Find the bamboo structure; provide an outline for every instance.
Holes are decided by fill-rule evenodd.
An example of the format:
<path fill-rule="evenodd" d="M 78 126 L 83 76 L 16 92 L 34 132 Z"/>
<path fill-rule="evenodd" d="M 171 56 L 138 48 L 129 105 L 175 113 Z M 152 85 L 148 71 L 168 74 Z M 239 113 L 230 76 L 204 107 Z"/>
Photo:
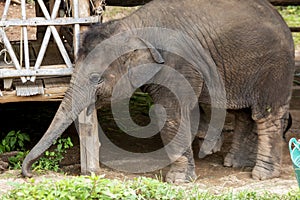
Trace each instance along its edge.
<path fill-rule="evenodd" d="M 75 11 L 78 10 L 79 4 L 75 5 L 74 8 L 75 17 L 70 17 L 58 18 L 57 15 L 61 0 L 55 0 L 55 1 L 52 13 L 49 12 L 43 0 L 36 0 L 41 9 L 44 17 L 26 18 L 26 0 L 21 0 L 22 19 L 15 19 L 7 20 L 7 15 L 11 2 L 10 0 L 6 0 L 5 6 L 2 17 L 0 21 L 0 36 L 13 63 L 14 68 L 0 67 L 0 79 L 15 78 L 20 78 L 23 83 L 29 81 L 34 82 L 37 76 L 48 76 L 59 75 L 63 76 L 72 74 L 73 65 L 61 38 L 55 26 L 56 25 L 73 25 L 76 27 L 74 33 L 74 43 L 79 44 L 79 31 L 75 31 L 83 24 L 90 24 L 99 22 L 99 16 L 76 17 Z M 41 46 L 36 59 L 35 64 L 31 67 L 30 62 L 28 33 L 27 26 L 47 26 Z M 40 69 L 51 35 L 53 37 L 64 61 L 65 66 L 61 65 L 62 68 L 48 68 Z M 16 58 L 18 57 L 13 48 L 12 44 L 8 39 L 5 30 L 8 27 L 22 27 L 21 49 L 24 54 L 24 68 L 23 66 L 22 59 L 23 55 L 19 55 L 20 59 Z M 77 51 L 76 47 L 74 51 Z"/>

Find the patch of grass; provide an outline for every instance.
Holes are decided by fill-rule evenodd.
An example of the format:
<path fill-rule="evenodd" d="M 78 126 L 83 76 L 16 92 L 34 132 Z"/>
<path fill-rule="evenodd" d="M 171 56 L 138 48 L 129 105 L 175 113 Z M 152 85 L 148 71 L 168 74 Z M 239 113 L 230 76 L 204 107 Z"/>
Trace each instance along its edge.
<path fill-rule="evenodd" d="M 28 182 L 30 183 L 14 185 L 14 189 L 5 194 L 0 197 L 1 200 L 15 199 L 13 200 L 24 199 L 104 199 L 102 200 L 111 199 L 168 199 L 181 200 L 188 199 L 192 200 L 201 199 L 229 200 L 234 199 L 251 199 L 255 200 L 274 199 L 299 199 L 300 194 L 300 190 L 296 191 L 292 191 L 287 194 L 279 195 L 266 192 L 262 194 L 260 194 L 254 191 L 245 191 L 236 193 L 230 192 L 218 195 L 214 195 L 207 192 L 204 192 L 195 186 L 191 188 L 187 188 L 186 186 L 176 186 L 166 183 L 160 182 L 159 180 L 141 177 L 131 180 L 123 181 L 106 179 L 102 176 L 97 176 L 94 175 L 90 176 L 70 177 L 57 181 L 45 180 L 36 184 L 33 178 Z"/>

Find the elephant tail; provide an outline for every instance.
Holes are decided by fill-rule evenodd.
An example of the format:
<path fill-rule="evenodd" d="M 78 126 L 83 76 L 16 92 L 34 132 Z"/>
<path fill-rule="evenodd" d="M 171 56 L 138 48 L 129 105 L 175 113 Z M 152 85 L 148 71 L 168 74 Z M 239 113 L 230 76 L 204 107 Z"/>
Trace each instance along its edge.
<path fill-rule="evenodd" d="M 289 129 L 291 128 L 292 124 L 292 117 L 290 113 L 289 112 L 289 116 L 287 120 L 287 124 L 283 133 L 283 136 L 282 136 L 285 141 L 287 142 L 286 138 L 286 134 Z"/>

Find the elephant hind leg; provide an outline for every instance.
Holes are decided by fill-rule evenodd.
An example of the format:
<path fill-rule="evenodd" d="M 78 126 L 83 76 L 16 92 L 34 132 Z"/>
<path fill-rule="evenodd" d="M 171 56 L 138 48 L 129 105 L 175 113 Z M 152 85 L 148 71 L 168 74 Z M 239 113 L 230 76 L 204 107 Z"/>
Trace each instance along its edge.
<path fill-rule="evenodd" d="M 231 167 L 254 167 L 256 158 L 257 140 L 257 134 L 253 131 L 254 127 L 254 122 L 251 117 L 251 110 L 240 110 L 235 112 L 235 125 L 232 143 L 231 147 L 224 160 L 224 166 Z"/>
<path fill-rule="evenodd" d="M 255 120 L 257 125 L 258 137 L 258 146 L 256 164 L 252 172 L 252 176 L 254 179 L 263 180 L 273 178 L 279 176 L 281 171 L 282 153 L 282 147 L 283 143 L 282 138 L 283 129 L 284 129 L 285 116 L 287 116 L 288 106 L 281 106 L 275 114 L 271 114 L 267 117 L 259 120 Z"/>

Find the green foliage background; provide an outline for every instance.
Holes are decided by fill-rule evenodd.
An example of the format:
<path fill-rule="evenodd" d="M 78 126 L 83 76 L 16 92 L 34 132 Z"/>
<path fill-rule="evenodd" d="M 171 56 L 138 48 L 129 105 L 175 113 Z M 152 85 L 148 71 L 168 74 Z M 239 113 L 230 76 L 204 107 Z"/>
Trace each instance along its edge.
<path fill-rule="evenodd" d="M 300 6 L 288 6 L 286 7 L 277 7 L 278 10 L 286 22 L 287 22 L 288 26 L 293 27 L 300 27 Z M 300 33 L 292 33 L 295 44 L 299 49 L 300 47 Z"/>

